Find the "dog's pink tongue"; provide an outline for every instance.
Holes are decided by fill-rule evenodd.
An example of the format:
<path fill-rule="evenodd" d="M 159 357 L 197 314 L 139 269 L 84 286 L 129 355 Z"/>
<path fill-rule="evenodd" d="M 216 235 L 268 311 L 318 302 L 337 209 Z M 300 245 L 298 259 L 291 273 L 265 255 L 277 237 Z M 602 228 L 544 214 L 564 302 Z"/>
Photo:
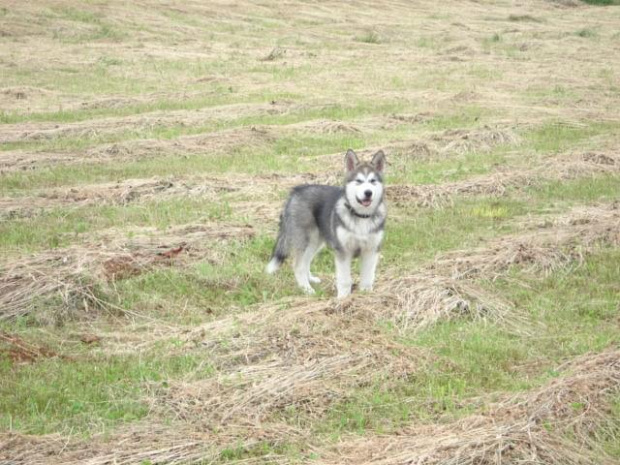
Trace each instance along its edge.
<path fill-rule="evenodd" d="M 370 200 L 365 200 L 367 199 L 363 200 L 361 201 L 363 202 L 361 202 L 363 206 L 367 206 L 366 207 L 370 205 L 372 201 Z"/>

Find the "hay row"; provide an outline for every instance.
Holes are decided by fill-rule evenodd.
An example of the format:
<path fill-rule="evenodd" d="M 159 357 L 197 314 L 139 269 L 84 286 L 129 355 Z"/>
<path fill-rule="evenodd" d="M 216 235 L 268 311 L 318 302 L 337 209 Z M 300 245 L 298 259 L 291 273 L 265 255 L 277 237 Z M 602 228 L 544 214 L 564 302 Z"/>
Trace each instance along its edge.
<path fill-rule="evenodd" d="M 515 332 L 525 332 L 528 325 L 527 319 L 508 302 L 472 282 L 423 271 L 391 281 L 383 282 L 378 286 L 377 293 L 367 297 L 364 305 L 372 305 L 379 310 L 377 315 L 392 320 L 402 332 L 415 332 L 433 325 L 437 322 L 463 318 L 474 320 L 484 320 L 510 328 Z"/>
<path fill-rule="evenodd" d="M 349 328 L 343 322 L 351 317 L 336 317 L 332 316 L 333 327 L 319 325 L 310 318 L 292 327 L 264 327 L 253 334 L 239 334 L 211 345 L 210 358 L 220 368 L 215 378 L 188 383 L 174 383 L 168 392 L 155 400 L 154 410 L 163 410 L 187 421 L 197 421 L 213 425 L 222 425 L 228 422 L 261 422 L 269 420 L 273 414 L 292 407 L 313 417 L 323 415 L 332 404 L 345 398 L 360 386 L 367 386 L 380 379 L 405 379 L 426 365 L 428 355 L 419 350 L 390 342 L 385 337 L 368 330 L 368 326 L 359 323 Z"/>
<path fill-rule="evenodd" d="M 108 283 L 140 274 L 154 267 L 181 263 L 188 258 L 206 260 L 216 263 L 221 259 L 213 245 L 226 239 L 251 237 L 254 233 L 252 227 L 235 225 L 214 224 L 210 225 L 194 225 L 179 227 L 160 233 L 138 235 L 128 241 L 125 232 L 106 231 L 110 236 L 98 242 L 49 251 L 32 256 L 14 260 L 0 268 L 0 321 L 29 314 L 44 302 L 47 307 L 51 304 L 50 299 L 55 298 L 61 313 L 78 309 L 87 313 L 92 310 L 111 309 L 120 310 L 100 296 Z"/>
<path fill-rule="evenodd" d="M 10 124 L 4 124 L 0 130 L 0 143 L 13 143 L 25 141 L 40 141 L 51 140 L 66 137 L 86 137 L 113 134 L 130 130 L 150 130 L 172 126 L 202 126 L 206 121 L 216 119 L 225 120 L 233 118 L 280 114 L 294 110 L 298 105 L 282 101 L 272 103 L 254 103 L 230 104 L 199 109 L 191 111 L 181 110 L 163 112 L 159 111 L 144 114 L 116 117 L 109 117 L 79 122 L 62 123 L 54 122 L 33 122 Z M 107 104 L 116 103 L 111 98 L 107 102 L 103 100 L 89 102 L 90 108 Z M 161 95 L 148 97 L 142 101 L 153 100 Z M 185 94 L 183 98 L 192 98 L 191 94 Z M 131 102 L 129 98 L 120 104 Z"/>
<path fill-rule="evenodd" d="M 42 211 L 53 208 L 80 207 L 96 204 L 101 205 L 126 205 L 138 200 L 162 199 L 177 196 L 186 196 L 212 198 L 222 192 L 231 192 L 238 189 L 223 182 L 212 180 L 201 182 L 187 182 L 152 178 L 154 179 L 130 179 L 118 182 L 43 190 L 36 195 L 24 197 L 6 197 L 0 198 L 0 218 L 9 219 L 31 217 Z"/>
<path fill-rule="evenodd" d="M 242 199 L 251 198 L 260 198 L 265 200 L 240 200 L 233 203 L 236 215 L 243 216 L 256 217 L 258 210 L 263 210 L 257 217 L 261 218 L 269 212 L 271 218 L 277 218 L 277 211 L 282 206 L 269 200 L 277 191 L 274 181 L 279 189 L 309 182 L 325 182 L 324 179 L 311 174 L 285 176 L 279 175 L 264 175 L 254 176 L 238 174 L 234 179 L 224 176 L 194 176 L 183 178 L 167 178 L 129 179 L 117 182 L 89 184 L 38 190 L 33 195 L 0 197 L 0 219 L 30 218 L 53 208 L 75 208 L 93 205 L 126 205 L 140 201 L 160 200 L 184 197 L 194 199 L 202 199 L 206 202 L 220 201 L 223 195 L 230 201 L 229 193 Z"/>
<path fill-rule="evenodd" d="M 33 216 L 37 213 L 51 208 L 103 204 L 125 205 L 136 200 L 160 199 L 182 196 L 213 198 L 224 192 L 234 192 L 256 196 L 257 190 L 264 192 L 273 189 L 275 179 L 279 188 L 289 188 L 298 184 L 312 182 L 338 184 L 340 176 L 306 174 L 297 176 L 243 176 L 243 181 L 232 184 L 228 177 L 211 177 L 204 179 L 192 178 L 184 180 L 164 179 L 131 179 L 115 183 L 107 183 L 43 190 L 33 196 L 0 198 L 0 218 L 8 219 Z M 437 185 L 392 185 L 387 188 L 388 199 L 398 204 L 408 205 L 412 202 L 423 207 L 439 207 L 447 205 L 457 196 L 481 195 L 504 196 L 509 189 L 520 189 L 542 181 L 574 179 L 594 174 L 616 173 L 620 168 L 620 160 L 609 154 L 588 152 L 583 154 L 565 155 L 551 159 L 534 169 L 507 171 L 472 177 L 462 181 L 444 183 Z M 244 201 L 237 206 L 240 214 L 253 216 L 257 209 L 265 210 L 259 217 L 277 212 L 281 205 L 274 206 L 273 202 Z M 330 155 L 335 173 L 339 172 L 341 161 L 340 156 Z"/>
<path fill-rule="evenodd" d="M 620 169 L 620 159 L 615 155 L 591 152 L 563 155 L 551 158 L 536 168 L 493 173 L 486 175 L 477 176 L 460 181 L 431 185 L 392 185 L 387 188 L 388 199 L 397 203 L 408 204 L 413 201 L 418 206 L 438 208 L 451 203 L 454 197 L 480 195 L 503 196 L 511 189 L 520 189 L 544 182 L 577 179 L 585 177 L 589 175 L 617 173 Z"/>
<path fill-rule="evenodd" d="M 443 273 L 458 279 L 480 277 L 493 280 L 500 276 L 511 267 L 517 265 L 527 272 L 541 272 L 547 275 L 572 264 L 578 265 L 583 261 L 584 255 L 600 244 L 616 246 L 620 245 L 620 211 L 615 203 L 604 207 L 593 207 L 589 209 L 577 208 L 571 214 L 556 216 L 556 226 L 539 228 L 533 231 L 501 237 L 493 241 L 485 247 L 465 250 L 458 250 L 442 254 L 432 265 L 433 271 Z"/>
<path fill-rule="evenodd" d="M 504 300 L 473 280 L 491 281 L 501 277 L 513 266 L 526 272 L 547 274 L 568 267 L 579 266 L 585 257 L 600 244 L 620 245 L 620 210 L 613 204 L 576 208 L 571 212 L 558 215 L 546 215 L 541 223 L 528 217 L 522 226 L 530 229 L 521 234 L 515 234 L 491 241 L 486 247 L 444 253 L 427 265 L 412 273 L 405 274 L 400 270 L 385 270 L 380 273 L 373 293 L 361 295 L 356 293 L 346 301 L 308 299 L 301 296 L 282 300 L 276 303 L 260 304 L 253 309 L 238 315 L 228 316 L 194 327 L 188 332 L 179 330 L 177 337 L 210 350 L 222 368 L 228 369 L 242 359 L 249 362 L 263 360 L 260 347 L 271 348 L 270 338 L 277 339 L 290 332 L 291 328 L 311 328 L 317 336 L 325 333 L 324 326 L 334 326 L 334 318 L 346 318 L 369 327 L 379 319 L 390 319 L 401 331 L 414 332 L 429 327 L 439 321 L 462 318 L 485 320 L 509 328 L 516 333 L 528 333 L 533 323 L 509 302 Z M 168 330 L 142 345 L 146 348 L 163 338 L 172 337 Z M 124 344 L 111 341 L 107 351 L 126 351 Z M 226 340 L 227 351 L 216 350 Z M 303 340 L 298 332 L 290 338 Z"/>
<path fill-rule="evenodd" d="M 213 463 L 225 457 L 225 451 L 250 450 L 265 441 L 275 444 L 287 442 L 301 433 L 286 425 L 277 424 L 256 426 L 246 425 L 242 427 L 231 425 L 226 430 L 210 431 L 182 424 L 164 425 L 143 423 L 113 435 L 101 434 L 87 441 L 77 438 L 58 435 L 36 436 L 13 433 L 0 433 L 0 463 L 15 465 L 131 465 L 147 463 L 154 465 L 177 465 L 195 463 Z M 288 459 L 274 453 L 266 457 L 254 459 L 248 458 L 238 463 L 263 463 L 266 458 L 269 463 L 280 464 L 290 463 Z"/>
<path fill-rule="evenodd" d="M 326 458 L 320 464 L 345 464 L 368 463 L 380 465 L 430 464 L 473 465 L 496 465 L 502 463 L 528 463 L 581 465 L 588 464 L 612 464 L 616 461 L 597 448 L 593 440 L 599 426 L 604 425 L 609 406 L 609 397 L 620 390 L 620 350 L 612 349 L 599 354 L 582 356 L 561 368 L 562 376 L 531 392 L 488 406 L 483 414 L 477 414 L 449 424 L 405 428 L 396 435 L 353 438 L 331 448 L 323 448 L 320 455 Z"/>
<path fill-rule="evenodd" d="M 142 159 L 165 155 L 177 154 L 181 156 L 228 153 L 237 148 L 249 145 L 255 146 L 270 143 L 279 134 L 301 131 L 325 133 L 342 132 L 360 132 L 379 127 L 391 127 L 402 122 L 397 115 L 383 119 L 371 119 L 353 124 L 336 121 L 313 121 L 288 125 L 265 125 L 228 129 L 211 133 L 179 137 L 173 140 L 159 140 L 155 139 L 131 140 L 95 146 L 85 152 L 76 153 L 58 152 L 32 152 L 25 150 L 13 150 L 0 153 L 0 172 L 11 172 L 27 170 L 59 163 L 68 164 L 88 162 L 106 162 L 119 159 Z M 398 153 L 394 160 L 405 160 L 412 157 L 419 158 L 421 147 L 427 147 L 422 151 L 427 157 L 434 156 L 444 157 L 454 153 L 458 154 L 473 150 L 488 151 L 500 144 L 517 143 L 519 139 L 513 130 L 486 127 L 481 129 L 471 130 L 454 130 L 432 135 L 428 140 L 398 142 L 382 148 Z M 342 165 L 342 153 L 325 155 L 318 158 L 329 160 L 327 165 L 321 164 L 322 172 L 340 172 Z M 77 135 L 84 136 L 99 136 L 98 129 L 87 126 L 92 122 L 71 124 L 80 124 Z M 50 129 L 50 134 L 55 134 L 58 129 Z M 29 138 L 41 133 L 34 132 Z M 364 154 L 372 149 L 360 151 Z"/>
<path fill-rule="evenodd" d="M 326 464 L 368 463 L 386 465 L 414 464 L 495 465 L 502 463 L 561 463 L 571 465 L 598 464 L 611 465 L 616 462 L 599 450 L 593 440 L 608 418 L 609 398 L 620 391 L 620 350 L 611 349 L 599 354 L 581 356 L 558 368 L 560 376 L 537 389 L 488 405 L 483 412 L 448 424 L 411 426 L 391 435 L 372 435 L 349 437 L 336 444 L 328 446 L 310 437 L 307 433 L 282 424 L 253 422 L 241 423 L 230 422 L 215 430 L 186 423 L 176 423 L 167 427 L 145 422 L 113 435 L 99 435 L 87 441 L 55 435 L 41 437 L 10 433 L 0 434 L 0 460 L 10 460 L 17 465 L 68 464 L 106 465 L 111 463 L 125 465 L 149 461 L 154 464 L 183 464 L 198 461 L 217 461 L 228 446 L 248 450 L 262 441 L 273 445 L 302 440 L 319 459 L 313 459 L 311 463 Z M 289 463 L 286 457 L 269 454 L 245 459 L 241 463 Z"/>
<path fill-rule="evenodd" d="M 272 415 L 292 406 L 312 417 L 320 416 L 335 402 L 347 397 L 357 387 L 371 384 L 379 379 L 403 379 L 420 370 L 429 360 L 428 354 L 421 350 L 390 341 L 380 330 L 373 330 L 373 314 L 362 309 L 334 308 L 332 302 L 292 299 L 288 309 L 276 305 L 260 307 L 260 311 L 242 315 L 237 319 L 213 322 L 179 336 L 186 344 L 208 353 L 210 362 L 217 368 L 217 376 L 211 379 L 174 383 L 164 394 L 153 400 L 153 409 L 162 411 L 187 421 L 199 421 L 203 424 L 222 425 L 229 423 L 252 423 L 268 421 Z"/>
<path fill-rule="evenodd" d="M 488 291 L 474 280 L 492 281 L 504 276 L 514 266 L 526 273 L 542 273 L 546 275 L 570 267 L 578 267 L 583 261 L 585 256 L 600 245 L 620 246 L 620 210 L 614 203 L 606 206 L 580 207 L 567 214 L 546 217 L 543 226 L 538 223 L 530 226 L 535 229 L 522 233 L 505 236 L 491 241 L 483 247 L 442 253 L 431 263 L 409 276 L 402 276 L 402 272 L 381 273 L 374 293 L 358 298 L 354 296 L 353 306 L 363 306 L 366 312 L 373 310 L 376 317 L 387 318 L 395 322 L 402 331 L 417 331 L 441 321 L 465 317 L 471 319 L 483 319 L 509 328 L 515 332 L 528 332 L 529 320 L 512 305 Z M 398 279 L 383 279 L 384 275 L 399 275 Z"/>
<path fill-rule="evenodd" d="M 231 152 L 240 147 L 251 145 L 255 146 L 264 145 L 272 141 L 275 137 L 268 129 L 261 127 L 245 127 L 231 129 L 213 133 L 188 136 L 182 136 L 173 140 L 162 140 L 154 139 L 136 140 L 100 145 L 79 153 L 55 152 L 33 152 L 22 150 L 5 151 L 0 153 L 0 173 L 6 173 L 34 169 L 59 163 L 66 165 L 88 162 L 94 163 L 118 160 L 122 161 L 177 155 L 181 156 L 196 155 L 212 156 Z"/>

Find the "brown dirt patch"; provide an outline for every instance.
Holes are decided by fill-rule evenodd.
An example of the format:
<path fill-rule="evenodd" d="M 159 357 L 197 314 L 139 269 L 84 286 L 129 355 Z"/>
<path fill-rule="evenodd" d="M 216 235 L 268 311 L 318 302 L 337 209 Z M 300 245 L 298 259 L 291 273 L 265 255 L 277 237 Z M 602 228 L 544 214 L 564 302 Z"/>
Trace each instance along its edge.
<path fill-rule="evenodd" d="M 133 276 L 161 266 L 181 266 L 189 260 L 207 260 L 217 263 L 220 259 L 215 244 L 231 238 L 242 239 L 250 237 L 255 233 L 250 226 L 212 224 L 208 225 L 188 225 L 161 232 L 146 228 L 128 241 L 125 230 L 109 230 L 101 233 L 98 242 L 45 252 L 34 256 L 14 260 L 0 269 L 0 319 L 9 319 L 35 311 L 42 302 L 55 298 L 60 309 L 55 317 L 63 318 L 69 314 L 85 314 L 107 308 L 123 311 L 101 297 L 107 283 Z"/>
<path fill-rule="evenodd" d="M 46 347 L 32 344 L 26 341 L 20 337 L 0 330 L 0 357 L 8 357 L 8 359 L 15 363 L 30 363 L 42 358 L 58 357 L 59 355 L 54 351 Z"/>

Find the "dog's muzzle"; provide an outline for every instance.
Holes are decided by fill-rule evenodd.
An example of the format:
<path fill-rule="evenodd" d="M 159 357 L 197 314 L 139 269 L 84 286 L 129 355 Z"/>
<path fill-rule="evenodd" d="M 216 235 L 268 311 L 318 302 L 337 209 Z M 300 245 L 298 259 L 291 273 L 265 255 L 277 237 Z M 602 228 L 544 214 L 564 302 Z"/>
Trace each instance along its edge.
<path fill-rule="evenodd" d="M 364 197 L 361 199 L 357 199 L 360 204 L 366 207 L 370 206 L 371 202 L 372 204 L 372 199 L 373 193 L 371 190 L 367 190 L 365 191 L 364 192 Z"/>

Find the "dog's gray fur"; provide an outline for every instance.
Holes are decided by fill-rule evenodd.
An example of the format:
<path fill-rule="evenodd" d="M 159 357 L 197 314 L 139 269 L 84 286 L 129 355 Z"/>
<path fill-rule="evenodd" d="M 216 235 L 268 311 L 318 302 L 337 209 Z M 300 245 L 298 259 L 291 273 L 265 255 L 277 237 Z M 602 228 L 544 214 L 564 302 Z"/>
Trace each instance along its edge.
<path fill-rule="evenodd" d="M 273 274 L 289 255 L 293 256 L 293 266 L 298 285 L 309 294 L 315 293 L 310 283 L 321 282 L 310 273 L 311 261 L 325 243 L 335 251 L 337 295 L 342 299 L 350 294 L 352 285 L 351 264 L 353 257 L 361 256 L 360 289 L 372 290 L 386 218 L 386 206 L 384 200 L 383 173 L 385 158 L 383 151 L 376 152 L 370 163 L 361 163 L 353 150 L 349 150 L 345 157 L 346 174 L 344 187 L 320 185 L 304 185 L 295 187 L 290 194 L 280 218 L 280 228 L 271 259 L 265 271 Z"/>

